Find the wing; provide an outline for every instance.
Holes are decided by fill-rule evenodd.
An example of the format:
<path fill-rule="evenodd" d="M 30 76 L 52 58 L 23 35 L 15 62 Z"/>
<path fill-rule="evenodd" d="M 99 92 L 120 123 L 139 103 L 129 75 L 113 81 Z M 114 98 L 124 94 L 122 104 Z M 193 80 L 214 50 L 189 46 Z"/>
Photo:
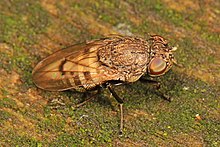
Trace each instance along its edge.
<path fill-rule="evenodd" d="M 108 80 L 111 80 L 111 76 L 108 76 L 108 74 L 105 74 L 105 70 L 99 67 L 102 67 L 101 63 L 98 58 L 97 54 L 99 47 L 105 45 L 105 41 L 96 41 L 91 43 L 72 46 L 62 50 L 56 52 L 46 58 L 37 64 L 32 73 L 34 82 L 39 88 L 52 91 L 61 91 L 69 89 L 75 89 L 81 91 L 87 90 L 92 88 L 103 83 Z"/>

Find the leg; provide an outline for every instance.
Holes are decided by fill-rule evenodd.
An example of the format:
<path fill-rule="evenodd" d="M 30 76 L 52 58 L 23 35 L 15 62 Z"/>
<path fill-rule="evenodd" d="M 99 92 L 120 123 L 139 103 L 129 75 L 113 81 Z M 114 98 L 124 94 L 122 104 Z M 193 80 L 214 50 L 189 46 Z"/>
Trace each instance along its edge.
<path fill-rule="evenodd" d="M 120 126 L 119 135 L 122 135 L 123 131 L 123 101 L 116 93 L 112 87 L 112 85 L 110 84 L 108 84 L 107 87 L 108 88 L 110 92 L 113 96 L 118 102 L 120 106 Z"/>
<path fill-rule="evenodd" d="M 110 92 L 118 102 L 118 103 L 122 104 L 123 102 L 123 101 L 116 93 L 112 87 L 112 84 L 108 84 L 107 87 L 108 88 Z"/>
<path fill-rule="evenodd" d="M 100 94 L 101 90 L 101 88 L 96 89 L 98 90 L 95 94 L 91 95 L 91 97 L 80 103 L 76 105 L 77 108 L 80 107 L 86 103 L 90 101 L 96 97 L 96 96 Z"/>
<path fill-rule="evenodd" d="M 157 81 L 149 79 L 146 79 L 142 77 L 141 76 L 140 81 L 143 83 L 149 83 L 155 85 L 155 86 L 157 90 L 160 89 L 160 83 Z"/>
<path fill-rule="evenodd" d="M 169 101 L 170 102 L 171 102 L 171 98 L 163 93 L 161 92 L 160 87 L 160 83 L 154 80 L 146 79 L 142 77 L 141 76 L 140 81 L 143 83 L 150 83 L 155 85 L 157 92 L 156 94 L 158 95 L 165 100 Z"/>
<path fill-rule="evenodd" d="M 124 121 L 123 116 L 123 103 L 118 104 L 120 105 L 120 126 L 119 135 L 121 135 L 122 137 L 123 131 L 123 119 Z"/>

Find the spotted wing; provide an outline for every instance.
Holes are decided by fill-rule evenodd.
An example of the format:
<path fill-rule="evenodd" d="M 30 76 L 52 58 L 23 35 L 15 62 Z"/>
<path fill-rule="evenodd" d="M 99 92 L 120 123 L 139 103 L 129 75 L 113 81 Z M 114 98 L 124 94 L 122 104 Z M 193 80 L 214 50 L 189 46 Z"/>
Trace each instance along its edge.
<path fill-rule="evenodd" d="M 61 91 L 69 89 L 75 89 L 80 91 L 90 89 L 97 85 L 101 84 L 107 80 L 111 80 L 111 78 L 105 74 L 104 70 L 100 68 L 102 64 L 98 60 L 97 52 L 99 47 L 105 43 L 98 41 L 100 42 L 95 42 L 87 44 L 80 45 L 76 45 L 56 52 L 43 60 L 37 64 L 33 71 L 33 80 L 36 85 L 40 88 L 47 90 L 54 91 Z"/>

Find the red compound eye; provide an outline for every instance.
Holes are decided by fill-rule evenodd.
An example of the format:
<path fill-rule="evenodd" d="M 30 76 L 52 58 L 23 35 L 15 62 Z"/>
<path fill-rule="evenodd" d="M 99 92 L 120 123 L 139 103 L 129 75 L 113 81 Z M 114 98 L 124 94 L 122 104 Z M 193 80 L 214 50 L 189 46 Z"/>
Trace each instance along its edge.
<path fill-rule="evenodd" d="M 149 65 L 149 74 L 153 76 L 158 76 L 164 74 L 166 70 L 167 66 L 166 62 L 162 59 L 160 58 L 156 58 L 152 59 L 152 60 Z"/>

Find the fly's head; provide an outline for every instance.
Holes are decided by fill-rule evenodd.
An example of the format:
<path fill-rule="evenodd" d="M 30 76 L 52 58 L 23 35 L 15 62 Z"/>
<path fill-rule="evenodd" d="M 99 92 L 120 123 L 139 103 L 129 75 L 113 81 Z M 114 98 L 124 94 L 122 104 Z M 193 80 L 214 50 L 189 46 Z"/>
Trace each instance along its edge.
<path fill-rule="evenodd" d="M 150 50 L 150 61 L 148 65 L 148 75 L 152 76 L 153 77 L 160 76 L 164 74 L 168 71 L 169 71 L 173 64 L 176 64 L 176 61 L 173 55 L 173 52 L 178 48 L 174 47 L 170 47 L 168 44 L 167 40 L 162 37 L 158 35 L 153 35 L 155 36 L 151 36 L 150 41 L 151 41 Z"/>

